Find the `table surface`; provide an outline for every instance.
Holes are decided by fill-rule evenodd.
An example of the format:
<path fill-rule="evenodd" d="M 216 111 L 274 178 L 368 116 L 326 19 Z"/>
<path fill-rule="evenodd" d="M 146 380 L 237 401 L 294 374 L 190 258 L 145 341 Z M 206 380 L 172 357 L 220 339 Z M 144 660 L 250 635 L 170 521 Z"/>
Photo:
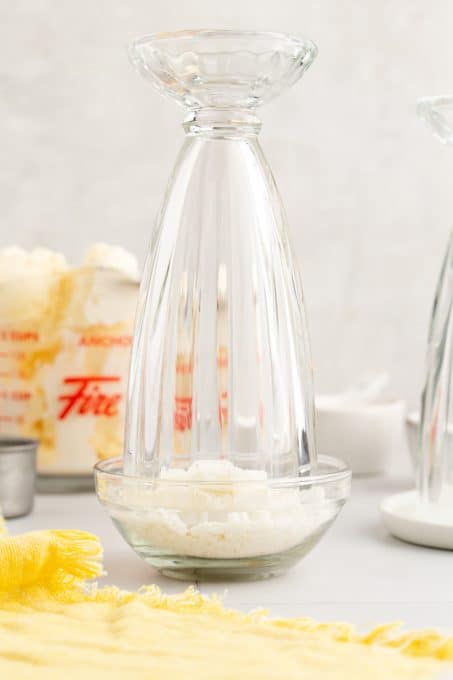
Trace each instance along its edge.
<path fill-rule="evenodd" d="M 259 582 L 196 584 L 204 594 L 215 592 L 223 595 L 227 606 L 247 610 L 265 606 L 275 616 L 310 616 L 322 620 L 345 620 L 366 628 L 378 623 L 398 620 L 412 627 L 433 627 L 453 631 L 453 555 L 447 551 L 419 547 L 401 542 L 388 535 L 380 519 L 379 503 L 387 495 L 410 488 L 410 479 L 401 475 L 397 478 L 354 479 L 351 497 L 337 520 L 313 551 L 285 575 Z M 167 593 L 180 592 L 185 586 L 180 582 L 163 577 L 140 559 L 124 541 L 93 494 L 74 494 L 70 495 L 37 495 L 34 513 L 27 517 L 9 521 L 9 529 L 12 534 L 42 528 L 80 528 L 98 534 L 105 548 L 105 566 L 107 573 L 100 583 L 113 583 L 125 589 L 135 589 L 144 584 L 156 583 Z"/>

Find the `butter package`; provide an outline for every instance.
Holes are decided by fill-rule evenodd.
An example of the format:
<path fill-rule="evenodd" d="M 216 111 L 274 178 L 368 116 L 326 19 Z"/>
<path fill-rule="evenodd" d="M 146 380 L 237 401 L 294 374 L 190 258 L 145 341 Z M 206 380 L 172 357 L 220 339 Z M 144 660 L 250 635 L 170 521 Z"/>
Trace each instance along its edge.
<path fill-rule="evenodd" d="M 127 378 L 135 309 L 139 286 L 138 267 L 135 258 L 123 249 L 96 243 L 89 250 L 81 267 L 69 267 L 63 256 L 40 248 L 29 253 L 17 248 L 7 248 L 0 252 L 0 432 L 28 435 L 39 439 L 38 464 L 39 485 L 42 490 L 56 491 L 88 488 L 93 485 L 92 469 L 97 460 L 122 454 Z"/>

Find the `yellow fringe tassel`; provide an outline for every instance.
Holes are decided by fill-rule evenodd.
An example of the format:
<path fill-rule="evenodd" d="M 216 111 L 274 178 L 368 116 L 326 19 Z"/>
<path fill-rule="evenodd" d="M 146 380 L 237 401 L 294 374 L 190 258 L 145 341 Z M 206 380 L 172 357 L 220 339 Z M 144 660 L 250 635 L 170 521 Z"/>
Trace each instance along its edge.
<path fill-rule="evenodd" d="M 101 575 L 103 550 L 98 537 L 83 531 L 74 530 L 68 531 L 51 530 L 31 532 L 12 537 L 5 535 L 0 538 L 0 593 L 14 593 L 19 590 L 33 586 L 46 587 L 50 592 L 70 588 L 88 579 L 92 579 Z"/>

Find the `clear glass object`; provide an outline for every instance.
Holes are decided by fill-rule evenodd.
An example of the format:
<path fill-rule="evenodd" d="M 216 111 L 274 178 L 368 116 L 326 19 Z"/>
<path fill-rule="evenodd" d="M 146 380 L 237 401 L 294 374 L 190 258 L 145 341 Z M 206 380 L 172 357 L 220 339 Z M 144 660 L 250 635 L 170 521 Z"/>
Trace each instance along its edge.
<path fill-rule="evenodd" d="M 143 478 L 125 475 L 121 458 L 105 461 L 96 465 L 96 482 L 98 497 L 110 514 L 120 533 L 141 558 L 166 575 L 184 580 L 242 580 L 264 578 L 280 573 L 293 566 L 312 549 L 335 520 L 350 492 L 350 471 L 338 460 L 321 456 L 317 465 L 293 478 L 268 479 L 258 476 L 254 479 L 226 480 L 192 479 L 176 479 L 169 474 L 159 479 Z"/>
<path fill-rule="evenodd" d="M 428 340 L 425 383 L 421 400 L 421 412 L 419 436 L 419 453 L 417 463 L 417 480 L 419 496 L 424 504 L 452 505 L 453 497 L 453 393 L 452 389 L 453 371 L 453 317 L 452 313 L 453 295 L 453 231 L 450 236 L 437 284 L 431 316 Z M 426 97 L 418 101 L 417 111 L 419 116 L 427 122 L 439 140 L 446 144 L 453 144 L 453 96 Z"/>
<path fill-rule="evenodd" d="M 185 108 L 185 139 L 170 181 L 152 239 L 140 293 L 130 373 L 124 461 L 102 464 L 97 469 L 98 493 L 130 544 L 152 564 L 173 575 L 202 577 L 226 573 L 262 575 L 283 569 L 288 546 L 299 558 L 333 520 L 346 497 L 350 474 L 339 462 L 318 462 L 315 449 L 312 368 L 301 287 L 289 244 L 283 207 L 274 179 L 257 139 L 261 125 L 255 109 L 297 81 L 311 64 L 317 52 L 312 42 L 280 34 L 224 31 L 187 31 L 153 35 L 135 40 L 130 49 L 131 60 L 143 76 L 159 90 Z M 237 541 L 245 540 L 244 523 L 257 522 L 255 536 L 265 531 L 260 521 L 269 518 L 267 530 L 276 536 L 283 526 L 277 522 L 293 507 L 297 538 L 287 544 L 269 540 L 254 553 L 235 552 L 245 563 L 232 562 L 227 548 L 207 550 L 168 540 L 168 532 L 204 533 L 203 521 L 225 527 L 217 536 L 231 537 L 231 523 L 237 519 Z M 296 505 L 287 505 L 278 488 L 290 493 Z M 309 527 L 298 520 L 310 515 Z M 251 517 L 252 506 L 263 515 Z"/>
<path fill-rule="evenodd" d="M 284 213 L 276 184 L 258 141 L 259 123 L 255 109 L 301 77 L 316 55 L 314 44 L 278 35 L 202 31 L 145 37 L 136 41 L 130 49 L 132 62 L 151 83 L 187 109 L 184 125 L 186 137 L 169 184 L 153 238 L 141 292 L 131 372 L 125 470 L 134 474 L 157 476 L 164 466 L 187 465 L 194 460 L 223 457 L 239 464 L 266 470 L 272 478 L 296 473 L 300 465 L 315 461 L 311 364 L 301 290 L 288 242 Z"/>

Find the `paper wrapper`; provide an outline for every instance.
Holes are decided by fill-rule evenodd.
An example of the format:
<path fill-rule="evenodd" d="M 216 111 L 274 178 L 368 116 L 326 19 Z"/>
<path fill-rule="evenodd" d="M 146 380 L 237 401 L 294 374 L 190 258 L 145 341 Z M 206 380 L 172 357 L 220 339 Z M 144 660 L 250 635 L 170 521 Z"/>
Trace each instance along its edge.
<path fill-rule="evenodd" d="M 127 379 L 138 283 L 112 269 L 82 267 L 46 276 L 18 276 L 0 284 L 0 432 L 28 435 L 39 439 L 38 470 L 42 474 L 69 475 L 89 475 L 96 460 L 122 454 Z"/>

